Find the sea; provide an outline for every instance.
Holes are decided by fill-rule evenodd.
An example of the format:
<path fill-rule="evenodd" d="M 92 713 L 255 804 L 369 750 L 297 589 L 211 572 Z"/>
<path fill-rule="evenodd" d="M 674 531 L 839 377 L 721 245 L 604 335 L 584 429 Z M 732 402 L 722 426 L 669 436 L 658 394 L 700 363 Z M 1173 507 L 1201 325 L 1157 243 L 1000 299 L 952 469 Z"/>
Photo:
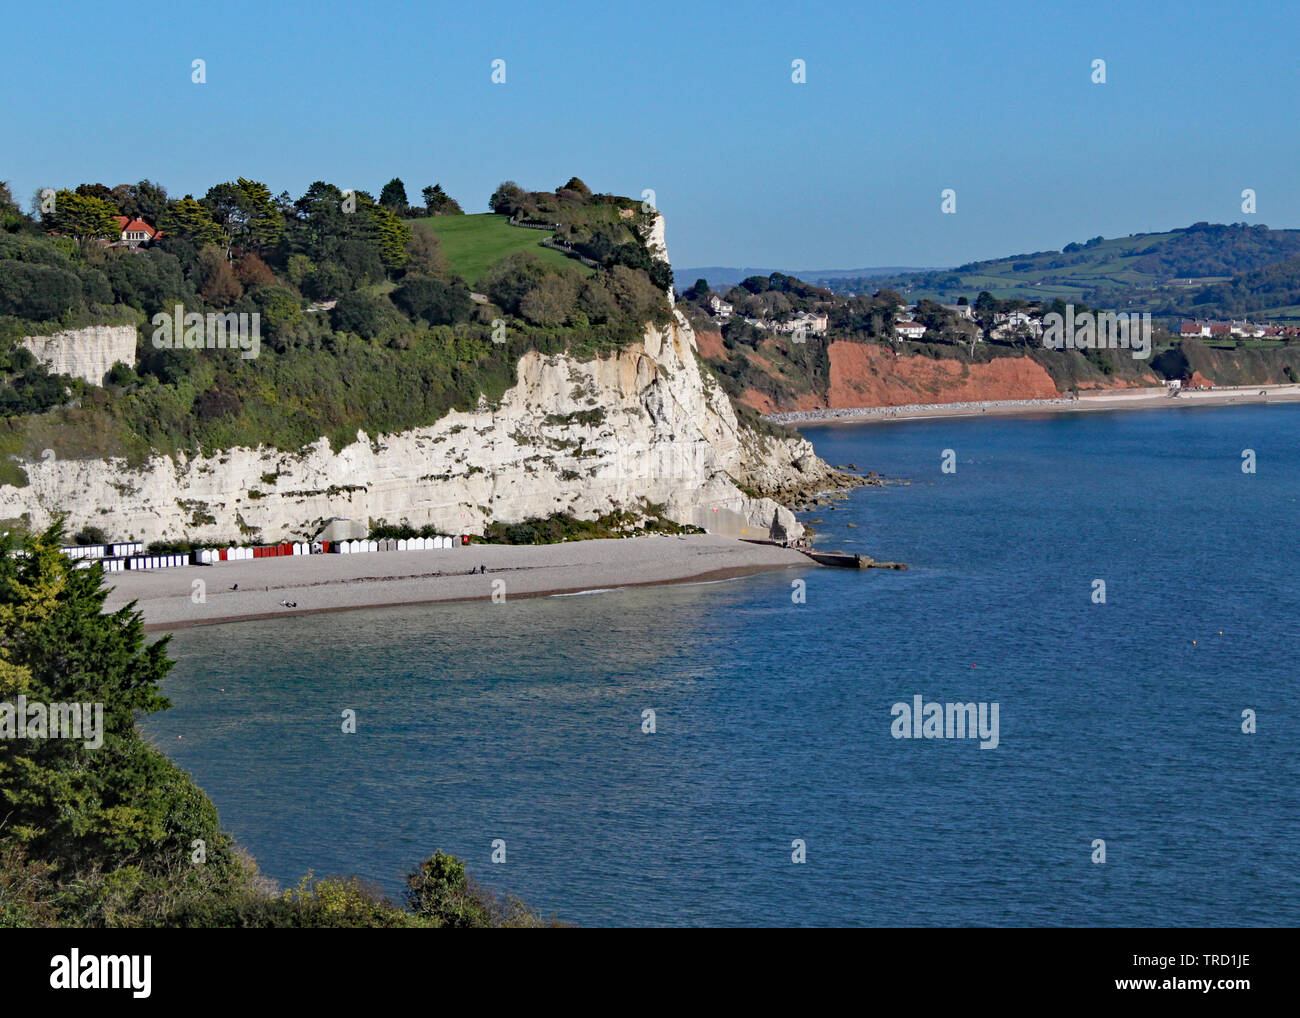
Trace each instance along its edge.
<path fill-rule="evenodd" d="M 586 595 L 367 610 L 181 630 L 170 637 L 176 666 L 163 685 L 173 708 L 142 721 L 148 737 L 193 776 L 218 806 L 223 823 L 283 887 L 314 876 L 357 875 L 400 901 L 405 875 L 436 849 L 462 857 L 478 882 L 560 920 L 585 926 L 1286 926 L 1300 925 L 1300 693 L 1295 654 L 1300 605 L 1300 406 L 1249 406 L 827 425 L 802 429 L 824 459 L 891 479 L 804 514 L 822 547 L 908 563 L 907 572 L 801 567 L 719 582 L 599 590 Z"/>

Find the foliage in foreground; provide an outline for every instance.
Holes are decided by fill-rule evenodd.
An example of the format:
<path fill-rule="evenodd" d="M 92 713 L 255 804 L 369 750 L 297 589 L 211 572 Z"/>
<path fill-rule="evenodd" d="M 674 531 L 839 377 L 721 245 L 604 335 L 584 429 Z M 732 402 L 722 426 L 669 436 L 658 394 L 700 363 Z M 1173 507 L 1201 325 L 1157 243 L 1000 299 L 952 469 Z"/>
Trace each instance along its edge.
<path fill-rule="evenodd" d="M 140 614 L 132 605 L 105 615 L 101 568 L 77 569 L 58 550 L 64 538 L 58 522 L 42 535 L 0 538 L 0 710 L 25 696 L 27 704 L 103 704 L 103 745 L 89 749 L 85 739 L 28 737 L 28 731 L 0 729 L 0 927 L 412 927 L 552 926 L 515 899 L 500 899 L 476 885 L 459 859 L 436 852 L 409 876 L 406 909 L 355 878 L 304 879 L 298 887 L 280 894 L 221 827 L 215 806 L 186 773 L 141 737 L 134 718 L 169 707 L 158 686 L 173 664 L 166 653 L 169 636 L 147 643 Z"/>

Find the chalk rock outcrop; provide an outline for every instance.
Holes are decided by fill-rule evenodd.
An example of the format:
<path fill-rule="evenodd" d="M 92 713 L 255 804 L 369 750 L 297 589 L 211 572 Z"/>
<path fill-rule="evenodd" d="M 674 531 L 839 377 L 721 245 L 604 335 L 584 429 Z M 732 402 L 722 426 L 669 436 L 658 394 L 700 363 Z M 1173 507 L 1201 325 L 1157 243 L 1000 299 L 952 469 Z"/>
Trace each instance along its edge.
<path fill-rule="evenodd" d="M 57 332 L 52 335 L 24 337 L 21 342 L 50 372 L 81 378 L 93 385 L 102 385 L 106 373 L 118 362 L 131 366 L 135 365 L 137 329 L 132 325 L 118 326 L 95 326 L 74 330 Z"/>

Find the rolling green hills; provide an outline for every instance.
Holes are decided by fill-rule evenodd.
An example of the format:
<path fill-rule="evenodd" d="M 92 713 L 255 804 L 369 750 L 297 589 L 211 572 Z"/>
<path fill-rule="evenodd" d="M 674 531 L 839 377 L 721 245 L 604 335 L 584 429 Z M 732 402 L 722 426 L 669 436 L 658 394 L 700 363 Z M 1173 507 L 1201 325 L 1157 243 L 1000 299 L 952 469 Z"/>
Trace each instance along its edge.
<path fill-rule="evenodd" d="M 950 303 L 963 295 L 971 298 L 985 290 L 1002 299 L 1017 298 L 1033 301 L 1058 299 L 1087 305 L 1149 312 L 1170 317 L 1242 314 L 1247 311 L 1278 319 L 1298 317 L 1296 306 L 1300 287 L 1272 286 L 1276 298 L 1271 304 L 1257 299 L 1244 304 L 1240 288 L 1228 284 L 1237 276 L 1265 273 L 1300 256 L 1300 230 L 1271 230 L 1265 226 L 1198 224 L 1168 232 L 1074 242 L 1057 251 L 1044 251 L 970 263 L 955 268 L 869 278 L 808 280 L 840 293 L 873 292 L 882 289 L 894 289 L 909 300 L 928 299 Z"/>

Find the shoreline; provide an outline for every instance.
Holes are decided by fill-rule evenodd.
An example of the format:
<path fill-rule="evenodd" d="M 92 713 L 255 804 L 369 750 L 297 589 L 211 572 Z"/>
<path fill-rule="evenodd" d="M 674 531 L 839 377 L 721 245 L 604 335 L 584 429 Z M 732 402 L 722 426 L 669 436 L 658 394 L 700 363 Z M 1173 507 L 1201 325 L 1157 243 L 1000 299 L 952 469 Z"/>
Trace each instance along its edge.
<path fill-rule="evenodd" d="M 503 592 L 506 599 L 579 594 L 590 591 L 697 582 L 713 582 L 793 567 L 816 568 L 806 556 L 795 550 L 707 535 L 659 536 L 581 541 L 539 546 L 479 545 L 427 551 L 288 557 L 110 574 L 104 580 L 110 591 L 103 610 L 116 611 L 134 600 L 148 632 L 353 610 L 492 599 L 494 591 Z M 195 603 L 195 581 L 202 581 L 203 601 Z M 469 574 L 479 564 L 487 567 L 486 574 Z M 279 606 L 281 600 L 297 603 L 293 609 Z"/>
<path fill-rule="evenodd" d="M 834 423 L 873 423 L 903 420 L 921 420 L 966 417 L 1011 416 L 1050 413 L 1082 413 L 1103 411 L 1240 405 L 1300 402 L 1300 384 L 1289 384 L 1222 387 L 1208 390 L 1185 390 L 1175 397 L 1163 388 L 1149 387 L 1081 393 L 1076 400 L 1065 396 L 1023 400 L 1000 400 L 792 411 L 764 415 L 765 420 L 792 426 Z"/>

